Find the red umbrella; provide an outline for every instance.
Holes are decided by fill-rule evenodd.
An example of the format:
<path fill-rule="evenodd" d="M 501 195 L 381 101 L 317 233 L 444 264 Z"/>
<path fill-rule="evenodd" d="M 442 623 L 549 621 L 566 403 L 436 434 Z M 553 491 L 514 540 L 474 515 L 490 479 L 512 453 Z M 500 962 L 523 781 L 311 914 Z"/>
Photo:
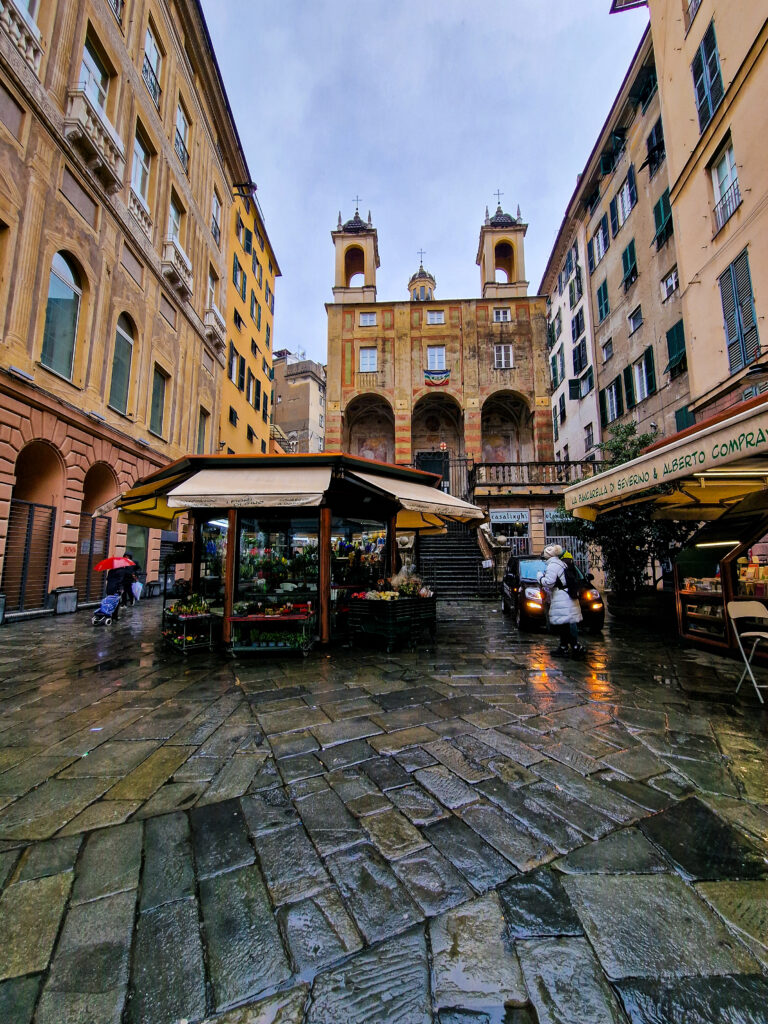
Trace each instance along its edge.
<path fill-rule="evenodd" d="M 117 568 L 122 568 L 137 565 L 134 561 L 124 556 L 115 556 L 104 559 L 94 567 L 95 571 L 104 571 Z"/>

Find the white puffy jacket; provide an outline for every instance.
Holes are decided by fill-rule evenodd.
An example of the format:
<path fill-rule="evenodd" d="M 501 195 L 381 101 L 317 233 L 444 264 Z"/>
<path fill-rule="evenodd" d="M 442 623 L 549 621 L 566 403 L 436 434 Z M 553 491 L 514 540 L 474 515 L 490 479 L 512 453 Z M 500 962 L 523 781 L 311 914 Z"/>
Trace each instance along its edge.
<path fill-rule="evenodd" d="M 565 570 L 566 566 L 563 560 L 556 557 L 552 557 L 547 560 L 547 565 L 545 573 L 538 576 L 541 584 L 550 596 L 549 618 L 550 624 L 557 625 L 582 621 L 582 614 L 579 600 L 570 598 L 565 587 Z M 558 587 L 558 579 L 561 585 Z"/>

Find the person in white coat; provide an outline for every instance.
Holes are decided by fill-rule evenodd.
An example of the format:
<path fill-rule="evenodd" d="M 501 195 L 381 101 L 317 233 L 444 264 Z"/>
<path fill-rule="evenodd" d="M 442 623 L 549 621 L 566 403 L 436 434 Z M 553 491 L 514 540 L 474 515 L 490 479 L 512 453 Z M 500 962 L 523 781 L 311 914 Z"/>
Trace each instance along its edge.
<path fill-rule="evenodd" d="M 539 582 L 550 598 L 549 613 L 549 622 L 559 630 L 560 644 L 554 653 L 563 655 L 584 653 L 585 649 L 579 642 L 578 633 L 578 623 L 582 621 L 582 613 L 578 598 L 571 598 L 568 593 L 565 575 L 566 564 L 563 560 L 563 549 L 560 545 L 555 544 L 546 546 L 542 554 L 547 561 L 546 572 L 538 574 Z"/>

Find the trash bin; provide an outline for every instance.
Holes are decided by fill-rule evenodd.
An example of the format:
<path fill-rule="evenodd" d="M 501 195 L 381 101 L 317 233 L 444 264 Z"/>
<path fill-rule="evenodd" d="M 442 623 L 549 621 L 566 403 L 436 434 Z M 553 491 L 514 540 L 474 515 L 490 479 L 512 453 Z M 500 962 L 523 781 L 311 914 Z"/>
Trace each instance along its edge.
<path fill-rule="evenodd" d="M 67 614 L 76 612 L 77 608 L 78 595 L 77 588 L 73 587 L 60 587 L 53 590 L 49 596 L 49 606 L 53 607 L 55 614 Z"/>

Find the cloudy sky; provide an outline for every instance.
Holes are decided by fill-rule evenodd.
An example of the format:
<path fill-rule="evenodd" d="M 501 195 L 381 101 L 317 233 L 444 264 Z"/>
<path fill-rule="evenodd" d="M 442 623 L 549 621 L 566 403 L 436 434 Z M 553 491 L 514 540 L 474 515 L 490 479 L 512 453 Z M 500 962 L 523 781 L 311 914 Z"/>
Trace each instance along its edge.
<path fill-rule="evenodd" d="M 203 7 L 282 276 L 276 287 L 275 348 L 287 348 L 326 361 L 326 302 L 332 300 L 333 250 L 330 234 L 341 211 L 344 221 L 353 215 L 357 194 L 364 219 L 370 208 L 379 239 L 378 299 L 406 299 L 408 279 L 419 265 L 418 249 L 425 250 L 424 266 L 436 276 L 438 298 L 479 296 L 479 269 L 475 265 L 479 231 L 486 205 L 495 208 L 495 190 L 503 191 L 502 207 L 514 214 L 518 205 L 529 226 L 526 242 L 526 269 L 532 294 L 537 289 L 568 200 L 648 21 L 645 9 L 610 16 L 608 0 L 254 0 L 203 0 Z"/>

